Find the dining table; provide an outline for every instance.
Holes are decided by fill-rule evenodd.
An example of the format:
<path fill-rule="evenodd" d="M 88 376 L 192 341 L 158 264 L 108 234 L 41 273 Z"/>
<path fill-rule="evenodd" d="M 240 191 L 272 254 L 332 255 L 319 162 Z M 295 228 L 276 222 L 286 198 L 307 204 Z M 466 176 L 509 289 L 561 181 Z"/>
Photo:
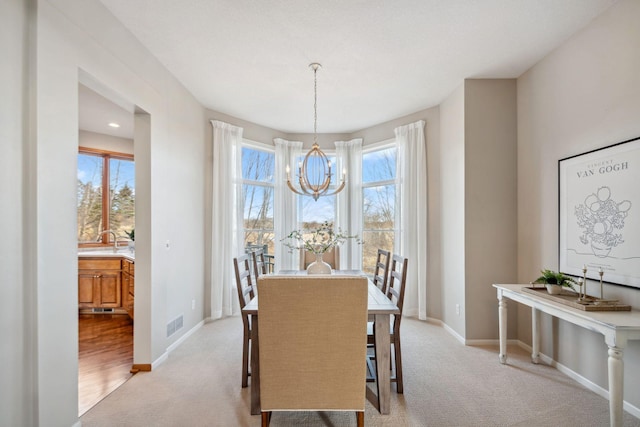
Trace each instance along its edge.
<path fill-rule="evenodd" d="M 368 311 L 369 321 L 373 321 L 373 331 L 376 343 L 375 347 L 376 371 L 376 394 L 373 398 L 367 386 L 367 397 L 377 408 L 381 414 L 390 414 L 391 376 L 389 367 L 391 362 L 390 339 L 390 316 L 400 313 L 398 308 L 369 278 L 368 283 Z M 261 414 L 260 393 L 259 339 L 259 306 L 258 302 L 259 294 L 259 285 L 258 294 L 241 310 L 251 317 L 251 408 L 251 415 L 257 415 Z M 332 275 L 351 275 L 366 276 L 361 270 L 333 270 Z M 307 276 L 307 272 L 303 270 L 280 270 L 277 275 L 293 275 L 303 277 Z"/>

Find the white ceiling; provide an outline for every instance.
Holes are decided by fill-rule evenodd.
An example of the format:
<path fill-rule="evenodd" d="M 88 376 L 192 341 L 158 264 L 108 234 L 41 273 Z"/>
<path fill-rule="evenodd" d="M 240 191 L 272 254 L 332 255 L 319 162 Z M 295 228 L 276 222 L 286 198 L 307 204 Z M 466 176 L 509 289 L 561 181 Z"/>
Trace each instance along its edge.
<path fill-rule="evenodd" d="M 313 73 L 307 65 L 319 61 L 323 66 L 318 72 L 318 133 L 348 133 L 437 105 L 468 78 L 516 78 L 613 4 L 616 0 L 225 0 L 100 0 L 104 5 L 128 28 L 205 107 L 255 123 L 289 133 L 311 133 L 313 129 Z"/>
<path fill-rule="evenodd" d="M 79 83 L 79 129 L 124 138 L 133 139 L 134 123 L 134 116 L 133 112 L 128 111 L 83 85 Z M 116 123 L 121 126 L 118 128 L 110 127 L 108 123 Z"/>

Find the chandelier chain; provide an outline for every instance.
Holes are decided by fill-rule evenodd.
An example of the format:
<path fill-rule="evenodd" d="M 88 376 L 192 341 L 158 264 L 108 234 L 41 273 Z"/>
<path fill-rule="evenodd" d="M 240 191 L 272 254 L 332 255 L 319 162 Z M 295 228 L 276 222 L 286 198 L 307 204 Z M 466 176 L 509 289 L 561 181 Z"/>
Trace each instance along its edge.
<path fill-rule="evenodd" d="M 314 143 L 317 143 L 317 67 L 318 66 L 314 67 Z"/>
<path fill-rule="evenodd" d="M 322 65 L 318 63 L 313 63 L 309 65 L 314 70 L 314 142 L 312 148 L 298 165 L 298 171 L 297 175 L 299 183 L 299 189 L 292 185 L 289 165 L 286 166 L 286 182 L 291 191 L 297 194 L 311 196 L 316 202 L 320 196 L 328 196 L 336 194 L 343 190 L 345 186 L 346 173 L 346 169 L 343 169 L 341 181 L 335 189 L 329 191 L 333 174 L 331 162 L 317 144 L 317 71 Z"/>

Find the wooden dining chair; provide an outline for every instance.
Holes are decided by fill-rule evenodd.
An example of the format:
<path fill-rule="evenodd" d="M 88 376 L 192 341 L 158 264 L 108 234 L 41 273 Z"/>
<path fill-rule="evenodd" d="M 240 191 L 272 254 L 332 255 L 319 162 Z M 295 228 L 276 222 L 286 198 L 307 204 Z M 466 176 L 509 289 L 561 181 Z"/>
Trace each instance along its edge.
<path fill-rule="evenodd" d="M 390 252 L 383 249 L 378 249 L 377 253 L 376 264 L 373 278 L 373 282 L 385 295 L 388 279 L 388 275 L 391 257 Z"/>
<path fill-rule="evenodd" d="M 340 270 L 340 255 L 339 246 L 335 246 L 335 247 L 331 249 L 323 254 L 323 261 L 329 264 L 333 270 Z M 314 253 L 307 251 L 303 248 L 300 248 L 300 261 L 299 270 L 306 270 L 311 263 L 316 261 L 316 257 Z"/>
<path fill-rule="evenodd" d="M 234 265 L 237 291 L 241 310 L 245 307 L 248 302 L 255 296 L 256 290 L 255 283 L 251 273 L 250 260 L 249 254 L 245 254 L 234 259 Z M 242 387 L 248 387 L 248 377 L 250 376 L 249 367 L 249 356 L 251 333 L 251 326 L 248 314 L 242 313 L 243 329 L 242 379 Z"/>
<path fill-rule="evenodd" d="M 263 249 L 257 249 L 251 253 L 252 257 L 253 265 L 253 270 L 255 279 L 255 283 L 257 284 L 257 280 L 260 275 L 267 274 L 267 264 L 265 261 L 265 255 Z"/>
<path fill-rule="evenodd" d="M 403 393 L 402 361 L 401 350 L 400 328 L 403 308 L 403 303 L 405 292 L 408 259 L 394 254 L 391 260 L 389 279 L 386 295 L 390 299 L 395 303 L 399 310 L 399 314 L 395 314 L 391 319 L 390 328 L 390 342 L 394 350 L 394 356 L 395 374 L 391 376 L 391 381 L 396 383 L 397 393 Z M 373 333 L 373 324 L 369 322 L 368 330 L 367 344 L 375 346 L 375 337 Z M 368 356 L 369 364 L 373 360 L 373 356 Z"/>
<path fill-rule="evenodd" d="M 278 276 L 266 275 L 259 278 L 259 326 L 258 330 L 260 378 L 260 396 L 263 426 L 268 427 L 272 411 L 355 411 L 358 426 L 364 426 L 364 411 L 366 399 L 366 371 L 365 367 L 368 293 L 368 282 L 366 277 L 360 276 Z"/>

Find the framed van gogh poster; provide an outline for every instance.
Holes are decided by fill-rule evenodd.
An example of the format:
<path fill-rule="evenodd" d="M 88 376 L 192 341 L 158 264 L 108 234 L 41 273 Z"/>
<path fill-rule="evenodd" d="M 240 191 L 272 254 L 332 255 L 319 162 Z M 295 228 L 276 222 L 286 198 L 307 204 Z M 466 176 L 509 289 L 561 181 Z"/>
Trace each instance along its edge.
<path fill-rule="evenodd" d="M 603 270 L 603 281 L 623 285 L 640 288 L 640 137 L 589 152 L 559 160 L 559 266 L 561 272 L 581 277 L 585 266 L 588 279 L 600 280 L 599 271 Z"/>

